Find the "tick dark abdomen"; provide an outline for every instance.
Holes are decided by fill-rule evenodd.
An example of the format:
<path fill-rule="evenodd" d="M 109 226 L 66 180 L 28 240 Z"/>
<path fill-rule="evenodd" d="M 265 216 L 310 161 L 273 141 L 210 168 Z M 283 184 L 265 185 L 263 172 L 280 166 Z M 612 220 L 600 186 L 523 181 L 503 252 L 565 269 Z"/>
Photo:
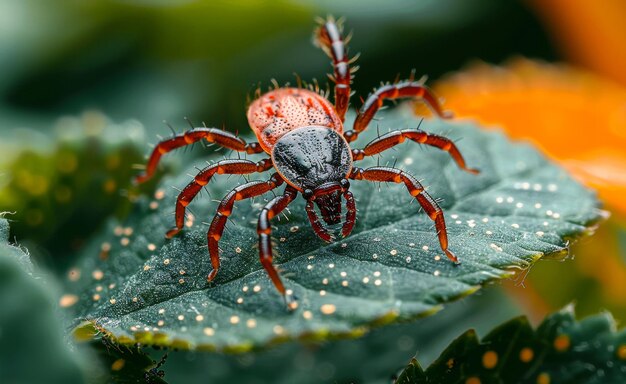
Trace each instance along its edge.
<path fill-rule="evenodd" d="M 352 157 L 347 143 L 341 134 L 327 127 L 317 126 L 310 126 L 296 129 L 284 135 L 275 143 L 272 153 L 272 158 L 274 165 L 285 181 L 299 190 L 312 189 L 329 182 L 339 182 L 347 177 L 352 167 Z"/>

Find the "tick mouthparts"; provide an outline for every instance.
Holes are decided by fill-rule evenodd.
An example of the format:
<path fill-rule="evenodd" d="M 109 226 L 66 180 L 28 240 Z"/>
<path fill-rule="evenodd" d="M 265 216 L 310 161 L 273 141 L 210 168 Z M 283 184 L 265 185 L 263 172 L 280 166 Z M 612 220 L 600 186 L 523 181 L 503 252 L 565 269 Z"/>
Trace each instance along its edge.
<path fill-rule="evenodd" d="M 316 207 L 313 207 L 313 201 L 309 201 L 310 206 L 315 211 L 310 218 L 317 223 L 318 228 L 317 232 L 318 236 L 327 242 L 332 242 L 339 238 L 345 238 L 352 232 L 356 219 L 356 210 L 354 198 L 350 191 L 342 188 L 334 191 L 331 193 L 321 195 L 320 199 L 315 201 Z M 342 211 L 343 199 L 346 205 L 345 210 Z M 316 218 L 322 216 L 321 221 Z"/>
<path fill-rule="evenodd" d="M 332 225 L 340 223 L 342 218 L 342 195 L 338 185 L 336 187 L 338 188 L 329 193 L 325 193 L 317 197 L 315 201 L 324 222 L 328 225 Z"/>

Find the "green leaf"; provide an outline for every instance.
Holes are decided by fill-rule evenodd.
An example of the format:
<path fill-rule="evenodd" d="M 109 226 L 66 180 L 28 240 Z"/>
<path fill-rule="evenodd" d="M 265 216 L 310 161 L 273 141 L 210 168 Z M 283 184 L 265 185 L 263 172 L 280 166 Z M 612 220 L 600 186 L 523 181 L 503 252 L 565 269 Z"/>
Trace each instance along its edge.
<path fill-rule="evenodd" d="M 408 356 L 417 350 L 420 361 L 426 363 L 434 361 L 445 347 L 460 334 L 469 328 L 475 328 L 480 332 L 486 333 L 503 322 L 521 313 L 508 296 L 498 287 L 489 287 L 478 294 L 450 304 L 435 315 L 420 319 L 416 322 L 399 323 L 377 328 L 360 338 L 329 341 L 317 343 L 286 343 L 275 347 L 268 351 L 239 354 L 203 353 L 192 351 L 171 351 L 164 367 L 168 381 L 175 383 L 194 383 L 198 382 L 252 384 L 264 383 L 281 384 L 357 383 L 366 384 L 390 384 L 393 373 L 401 371 Z"/>
<path fill-rule="evenodd" d="M 0 247 L 5 258 L 10 259 L 18 264 L 26 273 L 31 274 L 33 273 L 33 266 L 29 256 L 22 248 L 15 246 L 9 244 L 10 225 L 8 221 L 5 217 L 7 213 L 0 212 Z"/>
<path fill-rule="evenodd" d="M 89 346 L 95 352 L 100 362 L 107 370 L 105 374 L 108 383 L 123 384 L 133 384 L 137 383 L 154 384 L 167 384 L 163 378 L 164 374 L 161 368 L 167 359 L 167 354 L 164 354 L 160 361 L 155 361 L 143 350 L 137 346 L 126 346 L 113 344 L 105 338 L 101 338 L 98 340 L 92 341 Z"/>
<path fill-rule="evenodd" d="M 431 195 L 439 199 L 446 213 L 451 249 L 456 252 L 463 265 L 455 266 L 442 256 L 431 220 L 419 209 L 403 186 L 380 187 L 373 183 L 354 181 L 352 189 L 360 207 L 356 228 L 351 236 L 333 244 L 322 243 L 309 227 L 301 197 L 292 205 L 289 219 L 276 224 L 276 264 L 281 268 L 284 281 L 300 300 L 298 310 L 289 313 L 258 261 L 256 242 L 256 219 L 264 201 L 240 202 L 231 216 L 229 227 L 221 241 L 223 267 L 211 286 L 205 280 L 211 268 L 206 246 L 206 224 L 217 206 L 214 201 L 241 179 L 222 177 L 208 186 L 212 198 L 200 197 L 190 207 L 195 214 L 184 233 L 169 241 L 162 236 L 173 224 L 172 212 L 177 194 L 170 186 L 184 187 L 190 177 L 185 175 L 165 180 L 155 196 L 139 201 L 133 214 L 123 223 L 112 222 L 95 241 L 86 248 L 76 269 L 78 277 L 68 282 L 68 290 L 81 295 L 75 309 L 78 321 L 87 320 L 122 344 L 141 343 L 183 348 L 240 352 L 291 339 L 323 339 L 334 336 L 359 336 L 375 325 L 433 314 L 445 303 L 471 293 L 489 281 L 512 276 L 514 270 L 525 269 L 541 257 L 565 257 L 569 240 L 588 231 L 602 216 L 593 193 L 583 187 L 527 145 L 510 143 L 501 133 L 481 130 L 472 124 L 434 120 L 422 124 L 422 128 L 433 133 L 443 133 L 457 141 L 469 164 L 483 170 L 478 177 L 458 170 L 447 154 L 429 148 L 421 152 L 415 143 L 402 144 L 394 154 L 400 166 L 425 181 Z M 403 111 L 381 114 L 383 130 L 417 127 L 419 120 Z M 376 129 L 371 127 L 357 148 L 376 136 Z M 384 157 L 380 163 L 393 163 L 394 158 Z M 375 165 L 377 160 L 371 159 L 362 166 Z"/>
<path fill-rule="evenodd" d="M 0 242 L 6 242 L 8 241 L 10 228 L 8 221 L 3 217 L 7 214 L 4 212 L 0 214 Z"/>
<path fill-rule="evenodd" d="M 31 276 L 32 268 L 28 255 L 20 248 L 7 243 L 8 226 L 7 220 L 0 217 L 0 371 L 0 377 L 3 383 L 57 383 L 70 384 L 83 382 L 82 375 L 76 358 L 70 351 L 62 335 L 62 326 L 52 303 L 53 298 L 49 291 L 50 288 Z"/>
<path fill-rule="evenodd" d="M 620 383 L 626 381 L 626 331 L 622 330 L 617 333 L 615 322 L 610 314 L 606 313 L 589 317 L 579 322 L 575 319 L 573 307 L 570 306 L 559 312 L 548 316 L 536 330 L 532 329 L 526 317 L 521 317 L 508 321 L 492 331 L 479 342 L 474 330 L 468 331 L 457 339 L 424 371 L 414 358 L 398 379 L 396 383 L 432 383 L 436 382 L 465 383 L 588 383 Z"/>
<path fill-rule="evenodd" d="M 417 359 L 412 358 L 409 364 L 402 372 L 394 384 L 410 384 L 422 382 L 427 382 L 426 376 Z"/>

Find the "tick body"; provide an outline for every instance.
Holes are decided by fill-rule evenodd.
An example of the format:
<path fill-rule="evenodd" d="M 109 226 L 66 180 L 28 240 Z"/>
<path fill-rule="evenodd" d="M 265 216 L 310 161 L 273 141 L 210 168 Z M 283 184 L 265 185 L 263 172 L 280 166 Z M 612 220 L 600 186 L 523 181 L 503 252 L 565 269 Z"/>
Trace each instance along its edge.
<path fill-rule="evenodd" d="M 158 143 L 148 161 L 145 172 L 135 180 L 142 183 L 153 175 L 162 155 L 172 150 L 204 140 L 232 150 L 253 154 L 265 153 L 266 157 L 258 161 L 232 159 L 219 161 L 201 170 L 179 195 L 176 202 L 175 227 L 165 234 L 169 239 L 183 229 L 186 207 L 215 174 L 252 174 L 274 170 L 273 174 L 265 181 L 251 181 L 237 187 L 222 199 L 207 233 L 208 250 L 213 268 L 208 275 L 208 282 L 214 279 L 220 267 L 220 252 L 218 244 L 236 201 L 256 197 L 284 186 L 283 192 L 268 202 L 259 215 L 257 228 L 260 261 L 290 310 L 296 307 L 296 302 L 284 285 L 273 263 L 271 219 L 281 213 L 299 194 L 306 200 L 306 214 L 315 233 L 324 241 L 331 242 L 338 236 L 346 237 L 350 234 L 356 221 L 356 201 L 350 189 L 350 180 L 402 183 L 434 222 L 441 249 L 453 263 L 459 263 L 458 259 L 449 248 L 445 220 L 442 210 L 414 176 L 393 167 L 358 168 L 354 163 L 382 152 L 408 139 L 415 142 L 436 147 L 449 153 L 460 168 L 473 174 L 479 171 L 467 167 L 461 154 L 453 142 L 445 137 L 430 134 L 417 128 L 392 131 L 375 139 L 360 149 L 353 149 L 350 145 L 369 124 L 386 99 L 417 98 L 423 100 L 439 117 L 447 117 L 433 94 L 422 82 L 411 79 L 382 86 L 365 100 L 351 129 L 344 131 L 344 118 L 349 105 L 353 70 L 347 52 L 340 24 L 330 18 L 321 21 L 314 35 L 316 44 L 331 58 L 333 66 L 334 105 L 323 95 L 312 89 L 300 88 L 278 88 L 262 95 L 250 104 L 247 115 L 249 123 L 259 142 L 248 143 L 235 135 L 216 128 L 199 127 Z M 337 234 L 329 227 L 341 224 Z"/>
<path fill-rule="evenodd" d="M 309 126 L 319 126 L 328 128 L 339 133 L 343 133 L 343 124 L 331 103 L 321 95 L 308 89 L 296 88 L 281 88 L 269 92 L 254 101 L 249 107 L 247 115 L 250 126 L 257 137 L 261 146 L 267 153 L 271 153 L 275 143 L 284 135 L 294 130 Z"/>

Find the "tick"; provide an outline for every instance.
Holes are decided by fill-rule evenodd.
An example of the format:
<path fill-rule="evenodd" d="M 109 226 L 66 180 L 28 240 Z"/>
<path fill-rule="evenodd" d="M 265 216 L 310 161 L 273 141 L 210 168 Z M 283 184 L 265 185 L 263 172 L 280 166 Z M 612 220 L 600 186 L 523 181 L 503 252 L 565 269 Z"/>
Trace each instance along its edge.
<path fill-rule="evenodd" d="M 267 181 L 251 181 L 236 187 L 220 202 L 207 234 L 208 247 L 212 268 L 207 278 L 209 282 L 215 278 L 220 268 L 219 242 L 236 201 L 257 197 L 286 184 L 282 193 L 268 202 L 260 212 L 257 227 L 260 261 L 274 285 L 290 309 L 296 308 L 296 302 L 284 285 L 273 263 L 271 219 L 278 215 L 300 194 L 306 201 L 306 212 L 312 228 L 319 238 L 330 243 L 335 237 L 329 226 L 340 225 L 340 236 L 345 237 L 351 233 L 356 221 L 356 201 L 350 189 L 350 180 L 402 183 L 434 222 L 441 249 L 453 263 L 459 263 L 458 259 L 448 247 L 447 231 L 443 211 L 414 176 L 400 169 L 384 166 L 358 168 L 354 163 L 394 147 L 407 139 L 422 144 L 433 146 L 447 152 L 461 169 L 475 174 L 479 171 L 467 167 L 461 153 L 450 139 L 425 132 L 417 128 L 392 131 L 373 140 L 361 149 L 352 149 L 350 145 L 366 129 L 384 101 L 408 97 L 422 99 L 439 117 L 447 117 L 433 93 L 422 82 L 411 79 L 382 86 L 369 95 L 360 109 L 351 129 L 344 130 L 345 115 L 349 105 L 354 68 L 348 56 L 341 23 L 330 17 L 320 22 L 314 33 L 314 42 L 332 59 L 333 73 L 330 77 L 334 84 L 334 105 L 321 93 L 314 88 L 291 87 L 277 88 L 262 95 L 252 102 L 247 111 L 248 122 L 259 141 L 249 143 L 231 133 L 216 128 L 198 127 L 158 143 L 152 152 L 144 172 L 135 179 L 139 184 L 153 176 L 161 156 L 175 149 L 204 140 L 232 150 L 252 154 L 263 153 L 270 156 L 257 162 L 243 159 L 226 159 L 207 166 L 180 192 L 176 202 L 175 227 L 165 234 L 168 239 L 183 230 L 186 207 L 215 174 L 237 174 L 242 175 L 274 171 Z M 346 209 L 344 218 L 341 211 L 345 200 Z"/>

